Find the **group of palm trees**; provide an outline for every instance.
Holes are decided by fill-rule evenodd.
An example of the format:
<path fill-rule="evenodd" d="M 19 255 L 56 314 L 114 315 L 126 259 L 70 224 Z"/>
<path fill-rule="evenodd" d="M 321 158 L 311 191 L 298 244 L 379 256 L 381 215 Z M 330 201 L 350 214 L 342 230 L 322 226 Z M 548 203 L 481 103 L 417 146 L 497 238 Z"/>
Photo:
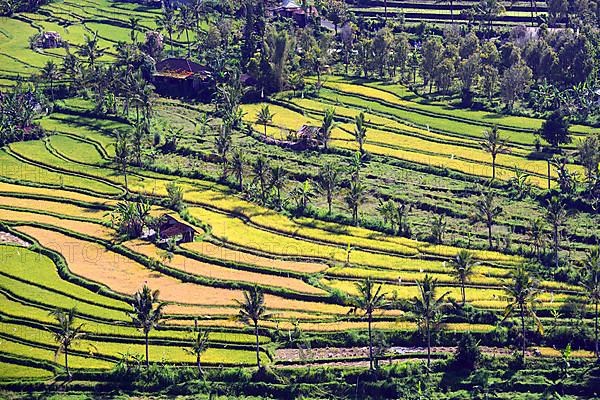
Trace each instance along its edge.
<path fill-rule="evenodd" d="M 510 317 L 517 317 L 520 323 L 521 347 L 521 356 L 525 361 L 527 345 L 527 318 L 532 319 L 539 332 L 543 334 L 543 327 L 536 313 L 542 291 L 538 281 L 527 269 L 524 265 L 517 265 L 511 273 L 511 280 L 504 288 L 506 295 L 507 305 L 504 311 L 504 320 Z M 418 295 L 412 299 L 412 310 L 418 323 L 418 327 L 424 338 L 427 351 L 427 370 L 431 365 L 432 333 L 438 328 L 444 317 L 444 309 L 448 304 L 449 291 L 439 294 L 440 287 L 438 280 L 427 274 L 421 280 L 417 280 Z M 373 317 L 379 312 L 394 306 L 390 296 L 383 291 L 383 286 L 369 278 L 356 283 L 357 296 L 352 296 L 350 313 L 362 312 L 367 321 L 370 369 L 375 369 L 377 364 L 374 356 Z M 152 331 L 163 324 L 165 303 L 160 301 L 158 290 L 153 291 L 145 284 L 131 299 L 132 311 L 128 313 L 134 326 L 144 335 L 146 368 L 150 366 L 149 347 L 149 336 Z M 581 285 L 587 304 L 593 308 L 594 320 L 594 349 L 596 356 L 600 358 L 599 336 L 600 280 L 600 248 L 595 248 L 587 252 L 581 271 Z M 256 366 L 261 367 L 260 322 L 273 316 L 267 308 L 263 291 L 259 287 L 255 286 L 243 292 L 243 300 L 237 300 L 239 307 L 238 320 L 251 328 L 255 336 Z M 85 337 L 84 324 L 76 324 L 76 309 L 67 310 L 57 309 L 50 314 L 56 318 L 57 326 L 52 327 L 55 339 L 59 346 L 56 353 L 64 353 L 65 370 L 69 378 L 72 377 L 68 360 L 69 351 L 73 343 Z M 468 251 L 462 249 L 450 263 L 453 269 L 452 274 L 460 285 L 463 307 L 467 302 L 466 287 L 479 264 Z M 194 356 L 199 375 L 203 374 L 201 356 L 209 347 L 209 331 L 199 329 L 196 323 L 193 336 L 185 351 Z"/>

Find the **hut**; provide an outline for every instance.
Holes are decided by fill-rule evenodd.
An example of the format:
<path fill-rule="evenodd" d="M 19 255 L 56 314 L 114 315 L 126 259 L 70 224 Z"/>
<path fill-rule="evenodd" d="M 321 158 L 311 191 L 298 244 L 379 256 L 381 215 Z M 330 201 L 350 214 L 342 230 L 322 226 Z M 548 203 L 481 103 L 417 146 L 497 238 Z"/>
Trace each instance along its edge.
<path fill-rule="evenodd" d="M 36 47 L 41 48 L 48 49 L 62 47 L 63 45 L 63 41 L 59 33 L 52 31 L 48 31 L 41 34 L 37 39 L 36 43 Z"/>
<path fill-rule="evenodd" d="M 183 243 L 193 242 L 197 230 L 193 227 L 180 221 L 174 217 L 168 214 L 162 216 L 163 221 L 159 228 L 158 237 L 154 237 L 160 241 L 166 241 L 174 238 L 178 244 Z"/>
<path fill-rule="evenodd" d="M 289 18 L 293 20 L 297 26 L 301 27 L 305 27 L 312 17 L 313 20 L 319 16 L 317 9 L 313 6 L 302 6 L 297 3 L 293 0 L 284 0 L 281 5 L 272 9 L 272 13 L 276 16 L 284 18 Z"/>
<path fill-rule="evenodd" d="M 168 58 L 161 61 L 156 64 L 156 71 L 153 75 L 153 83 L 158 93 L 164 96 L 204 99 L 209 99 L 212 92 L 211 88 L 213 83 L 212 76 L 209 70 L 205 67 L 199 64 L 183 58 Z"/>

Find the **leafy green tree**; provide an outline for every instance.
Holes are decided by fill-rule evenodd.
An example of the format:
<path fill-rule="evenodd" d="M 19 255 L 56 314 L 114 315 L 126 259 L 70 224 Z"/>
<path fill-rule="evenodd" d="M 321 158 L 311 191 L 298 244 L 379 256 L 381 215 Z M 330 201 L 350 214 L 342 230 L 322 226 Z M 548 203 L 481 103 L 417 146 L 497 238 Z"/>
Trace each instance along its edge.
<path fill-rule="evenodd" d="M 358 291 L 358 295 L 353 300 L 353 307 L 352 312 L 356 312 L 358 310 L 362 310 L 367 318 L 369 339 L 369 355 L 370 369 L 374 370 L 375 368 L 373 350 L 373 342 L 372 327 L 373 313 L 379 310 L 383 309 L 389 305 L 385 298 L 386 293 L 382 292 L 382 285 L 375 285 L 371 279 L 367 278 L 366 280 L 356 283 L 356 287 Z"/>
<path fill-rule="evenodd" d="M 311 201 L 314 196 L 314 192 L 311 184 L 308 179 L 303 182 L 300 182 L 290 193 L 290 197 L 295 200 L 296 205 L 296 209 L 299 214 L 302 214 L 308 207 Z"/>
<path fill-rule="evenodd" d="M 430 36 L 422 42 L 422 48 L 421 73 L 423 77 L 424 86 L 429 86 L 429 92 L 431 93 L 433 84 L 436 78 L 438 69 L 444 58 L 444 47 L 441 38 L 438 36 Z"/>
<path fill-rule="evenodd" d="M 132 320 L 133 325 L 143 333 L 145 341 L 145 357 L 146 367 L 149 368 L 149 335 L 152 330 L 160 326 L 161 319 L 163 319 L 163 311 L 166 303 L 158 301 L 160 292 L 157 290 L 153 291 L 145 284 L 143 288 L 134 294 L 131 303 L 133 310 L 134 311 L 127 313 Z"/>
<path fill-rule="evenodd" d="M 528 232 L 528 236 L 531 242 L 533 248 L 533 252 L 538 260 L 539 262 L 544 247 L 545 237 L 545 221 L 541 218 L 536 218 L 529 221 Z"/>
<path fill-rule="evenodd" d="M 232 140 L 232 129 L 230 124 L 227 123 L 223 124 L 219 133 L 215 140 L 215 146 L 216 152 L 220 160 L 222 168 L 221 175 L 221 179 L 227 179 L 228 165 L 228 155 L 230 151 Z"/>
<path fill-rule="evenodd" d="M 189 33 L 190 30 L 194 29 L 196 24 L 193 13 L 189 6 L 185 5 L 182 5 L 176 15 L 176 28 L 179 36 L 184 32 L 186 36 L 187 50 L 187 57 L 189 58 L 191 55 L 191 43 Z"/>
<path fill-rule="evenodd" d="M 136 44 L 137 42 L 137 33 L 141 26 L 140 24 L 141 18 L 139 17 L 133 16 L 128 18 L 128 24 L 130 31 L 130 36 L 132 43 Z"/>
<path fill-rule="evenodd" d="M 264 293 L 256 286 L 251 289 L 243 292 L 243 301 L 237 301 L 240 308 L 238 316 L 238 320 L 253 327 L 256 339 L 256 353 L 257 365 L 260 370 L 261 367 L 259 333 L 259 322 L 270 317 L 265 304 Z"/>
<path fill-rule="evenodd" d="M 198 330 L 192 340 L 189 347 L 183 349 L 188 353 L 196 358 L 196 365 L 199 375 L 202 376 L 203 372 L 201 362 L 201 357 L 204 352 L 208 349 L 209 345 L 209 335 L 208 331 Z"/>
<path fill-rule="evenodd" d="M 111 224 L 116 229 L 119 234 L 124 235 L 131 239 L 138 238 L 142 235 L 144 226 L 146 226 L 147 220 L 150 214 L 151 206 L 149 202 L 142 198 L 141 201 L 137 202 L 127 201 L 119 202 L 111 214 Z"/>
<path fill-rule="evenodd" d="M 598 359 L 600 359 L 599 337 L 599 316 L 600 294 L 600 246 L 587 251 L 585 260 L 583 266 L 581 284 L 585 290 L 585 294 L 588 300 L 594 307 L 594 328 L 595 354 Z"/>
<path fill-rule="evenodd" d="M 414 297 L 413 302 L 413 309 L 419 321 L 419 324 L 425 333 L 427 350 L 427 368 L 430 369 L 431 359 L 431 339 L 432 327 L 441 315 L 445 298 L 450 292 L 446 292 L 437 298 L 438 281 L 427 274 L 422 281 L 416 280 L 419 295 Z"/>
<path fill-rule="evenodd" d="M 475 219 L 484 222 L 488 231 L 488 239 L 489 249 L 493 248 L 493 242 L 492 229 L 496 218 L 501 214 L 503 210 L 497 203 L 496 197 L 492 191 L 488 189 L 487 193 L 483 194 L 475 203 Z"/>
<path fill-rule="evenodd" d="M 316 182 L 318 191 L 325 196 L 328 206 L 328 215 L 331 215 L 332 211 L 332 207 L 333 199 L 335 193 L 339 187 L 340 181 L 340 171 L 332 162 L 328 162 L 320 168 L 318 176 Z"/>
<path fill-rule="evenodd" d="M 354 136 L 357 143 L 358 143 L 360 155 L 364 155 L 364 145 L 366 141 L 367 129 L 365 120 L 365 116 L 363 112 L 360 112 L 355 118 L 355 127 L 353 132 L 353 136 Z"/>
<path fill-rule="evenodd" d="M 592 188 L 597 181 L 600 180 L 600 133 L 595 133 L 587 136 L 578 146 L 578 156 L 580 164 L 584 167 L 586 179 L 589 188 Z"/>
<path fill-rule="evenodd" d="M 492 159 L 492 180 L 494 180 L 496 176 L 496 159 L 499 154 L 506 154 L 510 153 L 510 149 L 507 147 L 506 142 L 501 136 L 496 126 L 494 126 L 490 129 L 484 130 L 484 140 L 480 144 L 481 148 L 491 155 Z"/>
<path fill-rule="evenodd" d="M 504 320 L 516 313 L 520 319 L 521 323 L 522 347 L 522 357 L 525 361 L 526 351 L 526 330 L 525 319 L 530 316 L 534 321 L 539 332 L 543 334 L 543 326 L 535 311 L 536 306 L 540 303 L 538 297 L 541 293 L 536 280 L 532 278 L 523 265 L 518 265 L 511 274 L 512 283 L 504 288 L 508 298 L 508 304 L 504 311 Z"/>
<path fill-rule="evenodd" d="M 523 61 L 516 63 L 505 70 L 502 76 L 500 91 L 501 91 L 501 97 L 509 111 L 513 109 L 515 102 L 523 96 L 529 89 L 530 84 L 532 80 L 532 71 Z"/>
<path fill-rule="evenodd" d="M 474 274 L 474 269 L 479 263 L 474 260 L 472 253 L 462 248 L 458 253 L 455 258 L 450 261 L 450 264 L 453 269 L 451 273 L 461 286 L 462 304 L 465 305 L 466 303 L 466 296 L 465 285 L 469 282 L 471 278 Z"/>
<path fill-rule="evenodd" d="M 552 113 L 544 122 L 539 132 L 540 136 L 546 140 L 552 147 L 557 148 L 562 144 L 566 144 L 571 143 L 572 140 L 569 131 L 569 123 L 567 119 L 560 110 L 559 110 Z"/>
<path fill-rule="evenodd" d="M 50 316 L 54 317 L 59 326 L 52 329 L 54 337 L 54 339 L 59 345 L 56 351 L 57 356 L 61 351 L 64 355 L 65 370 L 70 380 L 72 376 L 69 366 L 68 360 L 69 348 L 74 342 L 83 338 L 86 334 L 82 331 L 83 327 L 83 323 L 75 327 L 75 321 L 76 309 L 72 308 L 68 310 L 57 309 L 51 312 Z"/>
<path fill-rule="evenodd" d="M 272 122 L 274 115 L 274 114 L 270 112 L 269 106 L 267 104 L 263 104 L 258 112 L 257 111 L 256 118 L 256 123 L 264 126 L 264 135 L 266 138 L 267 134 L 267 125 Z"/>

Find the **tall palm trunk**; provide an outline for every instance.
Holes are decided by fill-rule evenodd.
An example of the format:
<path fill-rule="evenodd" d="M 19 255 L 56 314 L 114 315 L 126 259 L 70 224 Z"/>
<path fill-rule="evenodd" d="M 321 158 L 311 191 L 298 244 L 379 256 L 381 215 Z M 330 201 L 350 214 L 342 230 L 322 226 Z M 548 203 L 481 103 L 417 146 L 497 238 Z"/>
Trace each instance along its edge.
<path fill-rule="evenodd" d="M 186 32 L 187 50 L 188 50 L 187 55 L 188 59 L 191 55 L 191 45 L 189 37 L 189 31 L 186 27 L 185 32 Z"/>
<path fill-rule="evenodd" d="M 431 339 L 430 322 L 428 317 L 426 320 L 426 324 L 427 344 L 427 373 L 429 374 L 430 365 L 431 361 Z"/>
<path fill-rule="evenodd" d="M 493 248 L 492 235 L 492 224 L 488 221 L 487 227 L 488 229 L 488 238 L 489 248 L 491 249 Z"/>
<path fill-rule="evenodd" d="M 261 367 L 260 354 L 259 333 L 258 328 L 258 324 L 259 323 L 255 322 L 254 327 L 255 331 L 256 343 L 256 352 L 257 366 L 260 370 Z"/>
<path fill-rule="evenodd" d="M 171 56 L 173 56 L 174 52 L 174 48 L 172 36 L 172 31 L 169 31 L 169 39 L 171 51 Z"/>
<path fill-rule="evenodd" d="M 369 344 L 369 361 L 370 369 L 374 371 L 373 354 L 373 350 L 372 329 L 372 313 L 368 312 L 368 324 Z"/>
<path fill-rule="evenodd" d="M 201 358 L 200 354 L 197 354 L 197 360 L 196 358 L 197 367 L 199 375 L 203 375 L 203 371 L 201 365 Z"/>
<path fill-rule="evenodd" d="M 147 370 L 149 367 L 149 333 L 147 332 L 145 332 L 145 347 L 146 365 Z"/>
<path fill-rule="evenodd" d="M 461 279 L 461 288 L 462 300 L 462 304 L 465 305 L 466 303 L 466 298 L 465 283 L 464 279 Z"/>
<path fill-rule="evenodd" d="M 64 354 L 65 368 L 68 378 L 72 378 L 72 374 L 71 374 L 68 362 L 68 348 L 66 345 L 64 349 Z"/>
<path fill-rule="evenodd" d="M 595 354 L 598 359 L 600 359 L 599 338 L 599 319 L 598 321 L 599 315 L 598 316 L 599 308 L 599 304 L 597 300 L 595 303 L 595 320 L 594 324 L 595 338 Z"/>
<path fill-rule="evenodd" d="M 525 316 L 524 307 L 521 303 L 520 307 L 520 311 L 522 336 L 522 356 L 524 362 L 525 360 L 526 347 L 525 326 Z"/>
<path fill-rule="evenodd" d="M 559 250 L 558 229 L 558 225 L 555 223 L 553 227 L 553 232 L 554 252 L 554 258 L 555 264 L 558 268 L 559 262 Z"/>
<path fill-rule="evenodd" d="M 492 155 L 492 180 L 495 180 L 496 176 L 496 155 Z"/>

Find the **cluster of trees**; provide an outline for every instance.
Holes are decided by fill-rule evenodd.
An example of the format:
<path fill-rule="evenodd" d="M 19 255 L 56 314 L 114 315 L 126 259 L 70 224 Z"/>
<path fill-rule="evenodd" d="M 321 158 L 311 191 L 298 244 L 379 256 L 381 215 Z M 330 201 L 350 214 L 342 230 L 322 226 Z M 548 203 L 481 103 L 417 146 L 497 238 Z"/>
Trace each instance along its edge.
<path fill-rule="evenodd" d="M 19 12 L 34 12 L 41 6 L 50 3 L 50 0 L 0 0 L 0 16 L 6 16 L 10 17 Z"/>
<path fill-rule="evenodd" d="M 43 134 L 43 129 L 33 122 L 35 117 L 47 111 L 49 106 L 45 97 L 42 92 L 31 85 L 18 81 L 16 85 L 11 89 L 0 94 L 0 147 L 12 142 L 38 138 Z"/>

